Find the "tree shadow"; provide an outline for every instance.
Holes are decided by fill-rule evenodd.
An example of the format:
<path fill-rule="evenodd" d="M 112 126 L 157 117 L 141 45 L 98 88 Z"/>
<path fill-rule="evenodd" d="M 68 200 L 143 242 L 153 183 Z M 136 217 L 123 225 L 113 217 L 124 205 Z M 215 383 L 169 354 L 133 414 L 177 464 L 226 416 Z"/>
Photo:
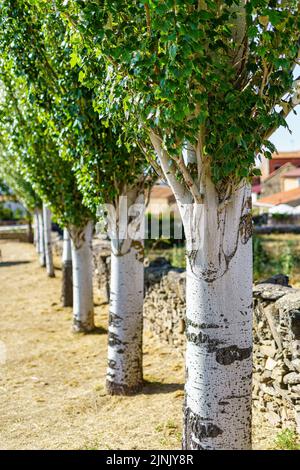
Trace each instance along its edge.
<path fill-rule="evenodd" d="M 89 332 L 87 333 L 90 335 L 94 335 L 107 334 L 108 332 L 108 330 L 107 329 L 103 327 L 98 326 L 96 327 L 92 330 Z"/>
<path fill-rule="evenodd" d="M 97 307 L 103 306 L 105 305 L 109 305 L 109 301 L 105 300 L 106 301 L 98 302 L 94 302 L 94 306 Z"/>
<path fill-rule="evenodd" d="M 159 394 L 165 394 L 184 390 L 184 384 L 178 383 L 165 383 L 157 381 L 151 381 L 144 380 L 144 386 L 141 392 L 141 393 L 146 395 Z"/>
<path fill-rule="evenodd" d="M 3 267 L 8 267 L 24 264 L 28 264 L 31 262 L 29 261 L 8 261 L 6 262 L 0 262 L 0 268 Z"/>

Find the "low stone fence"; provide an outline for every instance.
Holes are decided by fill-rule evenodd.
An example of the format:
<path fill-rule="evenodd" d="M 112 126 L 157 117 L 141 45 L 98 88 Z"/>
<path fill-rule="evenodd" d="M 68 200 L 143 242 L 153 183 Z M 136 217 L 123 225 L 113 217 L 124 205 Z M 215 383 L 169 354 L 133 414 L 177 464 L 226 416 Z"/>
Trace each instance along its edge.
<path fill-rule="evenodd" d="M 296 430 L 300 433 L 300 291 L 287 286 L 288 282 L 285 276 L 276 276 L 268 282 L 254 286 L 254 320 L 253 324 L 254 342 L 253 405 L 265 414 L 265 418 L 275 427 L 286 427 Z M 145 328 L 162 341 L 166 342 L 175 347 L 183 353 L 185 348 L 185 273 L 170 268 L 158 283 L 149 286 L 146 293 L 144 306 Z M 286 283 L 285 287 L 276 283 Z"/>

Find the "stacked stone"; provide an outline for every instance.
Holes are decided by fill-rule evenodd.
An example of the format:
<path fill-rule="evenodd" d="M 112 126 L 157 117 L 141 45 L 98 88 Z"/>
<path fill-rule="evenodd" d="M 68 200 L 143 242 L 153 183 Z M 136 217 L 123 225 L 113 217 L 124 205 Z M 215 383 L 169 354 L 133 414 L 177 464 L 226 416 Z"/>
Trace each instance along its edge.
<path fill-rule="evenodd" d="M 94 281 L 94 291 L 96 295 L 101 300 L 107 302 L 109 301 L 110 285 L 110 252 L 111 254 L 110 242 L 107 240 L 93 239 L 93 253 L 94 275 L 93 277 Z"/>
<path fill-rule="evenodd" d="M 182 270 L 173 268 L 169 264 L 157 269 L 150 265 L 146 270 L 146 292 L 144 304 L 144 325 L 146 330 L 171 345 L 177 348 L 183 355 L 185 340 L 185 274 Z"/>
<path fill-rule="evenodd" d="M 300 300 L 300 291 L 291 287 L 264 283 L 254 287 L 254 382 L 253 394 L 254 404 L 260 411 L 265 412 L 265 416 L 272 425 L 280 427 L 296 428 L 300 434 Z"/>

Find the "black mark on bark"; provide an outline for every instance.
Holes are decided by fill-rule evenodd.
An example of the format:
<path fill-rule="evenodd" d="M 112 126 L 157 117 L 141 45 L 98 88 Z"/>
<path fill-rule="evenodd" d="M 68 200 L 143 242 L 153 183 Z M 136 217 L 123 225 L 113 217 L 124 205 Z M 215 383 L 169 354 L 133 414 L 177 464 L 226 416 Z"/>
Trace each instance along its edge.
<path fill-rule="evenodd" d="M 218 345 L 223 344 L 219 340 L 213 339 L 208 335 L 200 331 L 198 334 L 187 331 L 186 334 L 187 340 L 193 343 L 198 346 L 200 346 L 205 345 L 209 353 L 210 352 L 214 352 L 216 349 Z"/>
<path fill-rule="evenodd" d="M 222 434 L 223 432 L 218 426 L 211 422 L 208 418 L 204 418 L 199 415 L 195 413 L 188 407 L 186 407 L 184 412 L 185 430 L 184 434 L 183 445 L 184 449 L 189 449 L 202 450 L 201 443 L 195 442 L 195 438 L 200 441 L 206 438 L 215 438 Z"/>
<path fill-rule="evenodd" d="M 241 361 L 246 359 L 250 357 L 252 352 L 252 348 L 244 348 L 240 349 L 235 345 L 227 347 L 221 348 L 216 351 L 216 362 L 217 362 L 222 365 L 230 365 L 236 361 Z"/>

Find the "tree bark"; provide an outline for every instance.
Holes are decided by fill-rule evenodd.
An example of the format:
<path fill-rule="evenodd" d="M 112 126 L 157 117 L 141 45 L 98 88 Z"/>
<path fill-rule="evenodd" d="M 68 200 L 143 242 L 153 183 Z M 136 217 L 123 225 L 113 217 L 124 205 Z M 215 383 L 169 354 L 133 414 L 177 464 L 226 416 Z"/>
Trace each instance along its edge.
<path fill-rule="evenodd" d="M 28 229 L 28 243 L 33 244 L 34 242 L 34 233 L 32 225 L 32 216 L 30 212 L 28 211 L 27 211 Z"/>
<path fill-rule="evenodd" d="M 200 205 L 189 204 L 186 208 L 180 207 L 187 238 L 187 284 L 186 288 L 187 314 L 187 328 L 186 375 L 183 448 L 199 450 L 243 450 L 251 448 L 251 400 L 252 378 L 252 236 L 251 195 L 248 186 L 243 185 L 229 197 L 223 199 L 210 181 L 206 181 L 204 203 Z"/>
<path fill-rule="evenodd" d="M 63 237 L 63 245 L 62 268 L 62 303 L 63 307 L 73 307 L 73 291 L 72 268 L 72 262 L 71 241 L 70 236 L 67 228 L 64 228 Z"/>
<path fill-rule="evenodd" d="M 37 253 L 39 253 L 39 224 L 38 209 L 35 209 L 34 212 L 34 242 L 35 248 Z"/>
<path fill-rule="evenodd" d="M 93 294 L 93 280 L 92 257 L 92 242 L 93 226 L 92 222 L 88 222 L 85 227 L 71 227 L 69 231 L 71 239 L 72 253 L 73 279 L 73 332 L 91 332 L 94 328 L 94 317 Z"/>
<path fill-rule="evenodd" d="M 45 267 L 46 265 L 45 243 L 44 236 L 44 228 L 43 213 L 42 209 L 38 209 L 38 227 L 39 231 L 38 242 L 38 248 L 39 260 L 41 267 Z"/>
<path fill-rule="evenodd" d="M 138 392 L 143 387 L 142 353 L 143 313 L 144 281 L 144 268 L 143 264 L 144 252 L 142 231 L 141 226 L 143 216 L 140 211 L 138 215 L 126 217 L 127 228 L 132 234 L 127 233 L 127 237 L 123 239 L 119 236 L 120 229 L 118 216 L 113 222 L 113 230 L 114 234 L 112 238 L 110 305 L 108 351 L 107 392 L 112 395 L 131 395 Z M 129 213 L 135 203 L 141 204 L 140 208 L 143 213 L 143 197 L 140 193 L 140 189 L 137 188 L 126 193 Z"/>
<path fill-rule="evenodd" d="M 51 213 L 49 208 L 44 204 L 43 205 L 43 212 L 44 234 L 45 253 L 46 263 L 46 267 L 47 273 L 49 277 L 55 277 L 52 249 L 51 230 Z"/>

